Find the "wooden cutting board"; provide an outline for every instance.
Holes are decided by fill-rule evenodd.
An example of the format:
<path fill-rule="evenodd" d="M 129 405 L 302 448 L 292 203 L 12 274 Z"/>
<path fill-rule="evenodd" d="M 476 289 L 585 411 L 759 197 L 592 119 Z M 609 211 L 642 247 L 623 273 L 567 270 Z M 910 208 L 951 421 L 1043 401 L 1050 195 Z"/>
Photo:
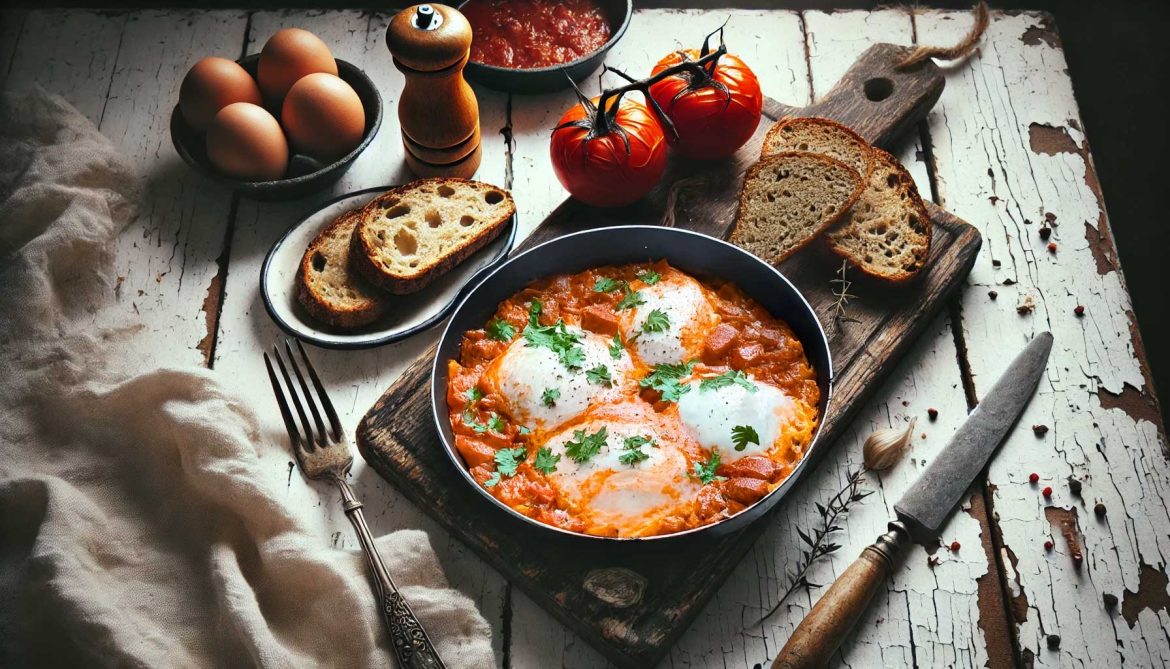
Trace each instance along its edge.
<path fill-rule="evenodd" d="M 738 533 L 716 538 L 700 536 L 664 542 L 595 545 L 534 530 L 487 503 L 465 483 L 444 454 L 432 421 L 429 393 L 433 346 L 390 387 L 363 419 L 356 434 L 359 450 L 372 467 L 534 600 L 621 666 L 644 667 L 655 664 L 690 623 L 768 524 L 771 514 Z M 701 165 L 672 164 L 660 187 L 637 205 L 617 210 L 598 210 L 567 199 L 518 247 L 520 251 L 560 235 L 590 227 L 634 223 L 671 224 L 723 238 L 733 221 L 742 175 L 758 156 L 763 136 L 773 120 L 792 115 L 828 117 L 845 123 L 875 145 L 887 148 L 922 119 L 940 96 L 945 80 L 931 61 L 901 73 L 893 67 L 907 49 L 881 43 L 866 51 L 823 99 L 801 110 L 767 99 L 764 118 L 754 138 L 730 161 Z M 930 262 L 924 276 L 911 286 L 893 287 L 858 281 L 853 292 L 863 292 L 866 299 L 849 304 L 850 323 L 833 324 L 833 283 L 840 260 L 811 246 L 779 267 L 815 308 L 830 336 L 835 374 L 832 405 L 822 425 L 823 455 L 972 268 L 982 238 L 974 228 L 937 207 L 928 205 L 934 225 Z M 673 221 L 663 219 L 670 200 L 675 203 Z M 684 178 L 688 187 L 671 189 Z"/>

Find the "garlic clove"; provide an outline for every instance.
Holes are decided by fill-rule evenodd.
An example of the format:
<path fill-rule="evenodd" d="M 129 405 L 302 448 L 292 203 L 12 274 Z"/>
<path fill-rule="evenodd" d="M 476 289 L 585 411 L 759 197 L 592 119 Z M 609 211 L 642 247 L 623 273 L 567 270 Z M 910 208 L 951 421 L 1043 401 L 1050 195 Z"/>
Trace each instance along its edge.
<path fill-rule="evenodd" d="M 904 429 L 894 428 L 888 428 L 875 431 L 866 440 L 863 449 L 864 463 L 867 470 L 880 471 L 890 468 L 900 460 L 910 442 L 918 417 L 914 417 Z"/>

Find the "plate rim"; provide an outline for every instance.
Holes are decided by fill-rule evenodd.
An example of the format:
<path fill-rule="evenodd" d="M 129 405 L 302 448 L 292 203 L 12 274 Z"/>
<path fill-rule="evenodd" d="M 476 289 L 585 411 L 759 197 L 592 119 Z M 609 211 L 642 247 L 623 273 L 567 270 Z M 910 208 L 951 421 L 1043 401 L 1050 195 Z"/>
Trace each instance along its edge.
<path fill-rule="evenodd" d="M 470 288 L 476 286 L 484 274 L 491 271 L 508 258 L 514 247 L 518 230 L 518 211 L 513 213 L 508 222 L 510 228 L 504 245 L 498 255 L 492 258 L 482 267 L 473 273 L 447 304 L 430 317 L 420 323 L 403 330 L 386 335 L 352 341 L 341 342 L 322 339 L 306 332 L 289 323 L 277 313 L 270 293 L 268 277 L 270 268 L 277 250 L 281 248 L 289 237 L 309 220 L 323 210 L 346 199 L 374 193 L 386 192 L 405 184 L 391 184 L 360 189 L 341 194 L 324 202 L 289 226 L 270 246 L 260 267 L 260 294 L 265 310 L 273 322 L 285 333 L 307 343 L 323 348 L 335 350 L 359 350 L 379 347 L 404 340 L 432 327 L 448 316 L 454 307 L 461 302 Z"/>

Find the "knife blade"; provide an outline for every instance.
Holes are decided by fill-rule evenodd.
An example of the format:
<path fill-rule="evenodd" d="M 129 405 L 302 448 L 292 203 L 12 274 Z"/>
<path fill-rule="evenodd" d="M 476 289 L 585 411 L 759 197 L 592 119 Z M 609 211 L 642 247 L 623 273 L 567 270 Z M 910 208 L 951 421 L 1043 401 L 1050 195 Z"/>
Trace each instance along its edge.
<path fill-rule="evenodd" d="M 936 457 L 894 507 L 897 518 L 889 524 L 889 530 L 863 551 L 856 561 L 836 580 L 798 626 L 772 665 L 773 669 L 793 669 L 825 666 L 912 540 L 923 543 L 937 538 L 943 526 L 969 487 L 981 473 L 1032 397 L 1044 372 L 1053 341 L 1049 331 L 1035 337 L 1017 356 L 975 409 L 968 416 L 948 444 Z"/>

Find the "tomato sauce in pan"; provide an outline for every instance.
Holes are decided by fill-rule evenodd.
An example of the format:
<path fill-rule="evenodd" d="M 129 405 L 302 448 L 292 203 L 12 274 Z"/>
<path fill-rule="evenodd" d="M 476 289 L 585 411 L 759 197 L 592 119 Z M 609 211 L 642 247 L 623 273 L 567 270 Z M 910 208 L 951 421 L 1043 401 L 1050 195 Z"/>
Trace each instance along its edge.
<path fill-rule="evenodd" d="M 575 532 L 607 536 L 644 536 L 677 532 L 715 522 L 743 510 L 780 485 L 803 456 L 817 425 L 820 391 L 802 345 L 790 328 L 730 283 L 699 281 L 661 261 L 601 268 L 540 279 L 502 302 L 484 328 L 465 332 L 458 359 L 449 361 L 447 398 L 455 444 L 475 480 L 506 505 L 541 522 Z M 716 446 L 701 441 L 726 426 L 702 412 L 725 397 L 737 398 L 715 411 L 732 412 L 735 431 L 765 432 L 763 419 L 737 405 L 777 397 L 775 441 L 762 444 L 740 434 L 732 450 L 719 446 L 726 456 L 716 461 Z M 689 386 L 681 396 L 665 397 L 677 386 L 647 383 L 670 364 L 649 360 L 658 350 L 676 344 L 685 351 L 685 369 L 678 383 Z M 653 334 L 654 310 L 668 326 Z M 552 353 L 558 335 L 573 345 Z"/>
<path fill-rule="evenodd" d="M 610 22 L 596 2 L 589 0 L 563 0 L 555 3 L 542 0 L 471 0 L 459 8 L 472 26 L 473 36 L 470 58 L 476 62 L 505 68 L 526 69 L 554 66 L 579 59 L 601 48 L 611 37 Z"/>

